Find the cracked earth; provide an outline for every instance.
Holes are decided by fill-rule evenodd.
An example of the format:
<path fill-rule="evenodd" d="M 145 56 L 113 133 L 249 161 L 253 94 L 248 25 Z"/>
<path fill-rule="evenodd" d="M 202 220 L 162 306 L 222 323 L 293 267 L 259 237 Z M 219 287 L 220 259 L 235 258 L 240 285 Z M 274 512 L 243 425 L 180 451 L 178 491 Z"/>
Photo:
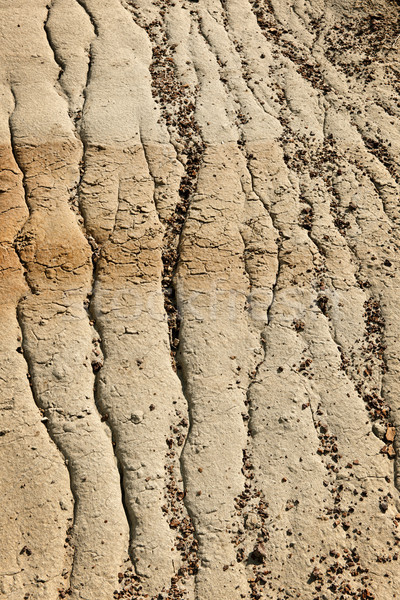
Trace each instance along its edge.
<path fill-rule="evenodd" d="M 400 425 L 400 166 L 400 3 L 394 0 L 56 0 L 0 0 L 0 476 L 2 492 L 0 566 L 0 596 L 8 600 L 349 600 L 400 599 L 400 474 L 397 429 Z"/>

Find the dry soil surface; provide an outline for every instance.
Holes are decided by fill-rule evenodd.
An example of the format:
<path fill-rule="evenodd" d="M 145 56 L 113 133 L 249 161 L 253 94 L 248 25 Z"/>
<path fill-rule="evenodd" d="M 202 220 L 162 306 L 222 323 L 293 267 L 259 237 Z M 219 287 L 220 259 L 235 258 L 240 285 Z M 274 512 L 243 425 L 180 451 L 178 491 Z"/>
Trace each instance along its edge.
<path fill-rule="evenodd" d="M 400 165 L 400 3 L 395 0 L 0 0 L 0 475 L 2 484 L 0 571 L 0 595 L 7 600 L 268 600 L 387 600 L 400 597 L 400 470 L 396 428 L 400 426 Z"/>

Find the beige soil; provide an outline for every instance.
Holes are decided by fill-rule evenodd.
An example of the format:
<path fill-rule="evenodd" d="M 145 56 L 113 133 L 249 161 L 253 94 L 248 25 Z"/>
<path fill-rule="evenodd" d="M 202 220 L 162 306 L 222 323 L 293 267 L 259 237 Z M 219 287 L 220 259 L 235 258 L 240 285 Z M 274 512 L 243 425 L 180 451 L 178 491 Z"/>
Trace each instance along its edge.
<path fill-rule="evenodd" d="M 2 494 L 0 561 L 0 596 L 6 600 L 347 600 L 400 599 L 400 462 L 396 431 L 400 424 L 400 164 L 400 3 L 394 0 L 0 0 L 0 477 Z"/>

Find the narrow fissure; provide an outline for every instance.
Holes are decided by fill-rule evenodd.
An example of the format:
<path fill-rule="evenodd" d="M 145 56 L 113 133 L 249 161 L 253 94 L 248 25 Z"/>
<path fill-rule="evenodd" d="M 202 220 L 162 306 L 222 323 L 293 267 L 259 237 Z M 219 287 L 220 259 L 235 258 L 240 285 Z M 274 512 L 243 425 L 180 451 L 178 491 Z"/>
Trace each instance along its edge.
<path fill-rule="evenodd" d="M 103 413 L 100 409 L 100 404 L 98 396 L 98 379 L 103 365 L 107 358 L 100 330 L 96 324 L 96 316 L 94 308 L 97 262 L 101 249 L 93 238 L 86 230 L 84 216 L 81 211 L 81 204 L 79 200 L 79 195 L 86 166 L 87 144 L 83 138 L 80 124 L 82 113 L 78 113 L 71 119 L 74 125 L 75 133 L 83 148 L 83 155 L 79 166 L 80 172 L 79 182 L 71 193 L 70 201 L 72 210 L 76 213 L 80 227 L 92 251 L 91 257 L 92 263 L 92 286 L 84 306 L 88 316 L 89 323 L 97 337 L 96 342 L 100 351 L 97 355 L 96 351 L 92 357 L 92 368 L 94 375 L 93 393 L 95 406 L 99 414 L 101 422 L 107 426 L 111 433 L 111 443 L 116 462 L 116 466 L 119 472 L 121 500 L 130 532 L 130 543 L 132 540 L 134 528 L 125 500 L 124 477 L 124 470 L 118 452 L 115 439 L 115 433 L 112 427 L 108 422 L 108 414 Z M 82 109 L 83 112 L 87 97 L 87 88 L 90 82 L 92 74 L 92 44 L 88 53 L 88 63 L 86 84 L 83 91 L 85 99 Z M 97 39 L 98 31 L 93 15 L 87 10 L 86 2 L 77 0 L 88 15 Z M 55 54 L 55 59 L 58 64 L 57 56 L 48 35 L 49 42 Z"/>
<path fill-rule="evenodd" d="M 187 143 L 178 158 L 182 164 L 186 163 L 185 172 L 181 180 L 179 191 L 180 200 L 167 222 L 163 222 L 165 230 L 162 253 L 163 266 L 162 281 L 165 308 L 168 320 L 171 360 L 173 368 L 181 380 L 181 374 L 176 364 L 176 354 L 179 342 L 180 317 L 178 313 L 173 279 L 179 258 L 179 241 L 189 203 L 189 197 L 195 188 L 195 182 L 200 162 L 201 141 L 194 144 Z M 173 428 L 168 446 L 166 470 L 168 479 L 166 490 L 166 513 L 170 504 L 171 514 L 167 516 L 170 527 L 176 532 L 175 544 L 183 560 L 182 566 L 171 581 L 171 586 L 168 591 L 169 597 L 179 599 L 183 597 L 182 585 L 187 577 L 197 573 L 197 542 L 194 537 L 194 530 L 191 518 L 184 515 L 179 505 L 184 502 L 185 492 L 179 488 L 173 471 L 175 458 L 174 445 L 182 447 L 184 436 L 183 432 L 187 426 L 186 418 L 179 418 L 179 423 Z M 160 69 L 153 64 L 153 71 L 150 67 L 153 84 L 153 96 L 160 96 L 161 87 L 164 94 L 172 93 L 173 88 L 179 88 L 180 96 L 180 105 L 175 109 L 180 118 L 177 128 L 181 130 L 182 139 L 188 122 L 194 126 L 194 104 L 189 100 L 185 87 L 176 78 L 168 60 L 163 62 Z M 132 565 L 119 574 L 119 580 L 124 590 L 115 593 L 117 598 L 140 597 L 142 593 L 140 578 L 134 572 L 134 564 L 132 560 Z M 96 277 L 96 265 L 98 254 L 101 250 L 91 236 L 85 234 L 93 250 L 93 285 L 88 304 L 88 312 L 99 341 L 105 362 L 107 357 L 101 341 L 101 333 L 97 327 L 93 307 Z M 130 546 L 134 533 L 134 525 L 131 521 L 124 498 L 123 467 L 118 455 L 117 445 L 113 440 L 113 447 L 120 475 L 122 500 L 130 530 Z M 161 31 L 158 23 L 151 23 L 146 29 L 154 45 L 160 36 L 164 45 L 167 37 Z M 161 86 L 160 81 L 163 77 L 163 69 L 167 69 L 167 79 L 172 80 L 168 91 L 165 83 Z M 161 100 L 165 104 L 161 114 L 168 124 L 168 117 L 165 105 L 169 102 L 164 95 Z M 88 75 L 84 93 L 91 78 L 91 52 L 90 50 Z M 156 61 L 157 49 L 153 48 L 153 60 Z M 108 421 L 108 415 L 103 414 L 101 420 Z M 84 141 L 84 158 L 86 153 L 86 145 Z M 82 173 L 86 167 L 83 159 Z M 147 163 L 146 147 L 143 143 Z M 90 14 L 92 25 L 94 21 Z M 182 468 L 181 473 L 184 479 Z"/>
<path fill-rule="evenodd" d="M 312 421 L 320 443 L 317 451 L 330 477 L 330 481 L 324 481 L 324 485 L 332 495 L 333 508 L 327 508 L 327 518 L 333 521 L 333 527 L 341 527 L 346 533 L 350 526 L 348 518 L 349 514 L 345 507 L 341 507 L 343 485 L 335 485 L 339 468 L 338 463 L 341 457 L 337 444 L 337 438 L 329 432 L 328 425 L 323 422 L 323 414 L 320 403 L 314 409 L 310 401 L 303 404 L 302 409 L 310 408 Z M 337 585 L 337 581 L 333 573 L 327 568 L 324 574 L 321 568 L 315 567 L 310 574 L 310 581 L 315 587 L 316 592 L 321 591 L 326 577 L 329 583 L 333 587 Z M 269 570 L 266 574 L 262 570 L 262 564 L 268 555 L 264 544 L 255 546 L 253 557 L 261 563 L 258 579 L 255 575 L 255 582 L 260 581 L 263 586 L 271 577 Z M 313 360 L 304 352 L 299 365 L 296 371 L 309 378 L 313 378 Z M 322 265 L 314 265 L 317 279 L 317 287 L 323 289 L 324 285 L 323 277 L 326 270 L 324 263 L 324 256 L 322 255 Z M 278 271 L 274 286 L 273 298 L 268 310 L 268 324 L 270 320 L 270 312 L 274 301 L 276 288 L 280 274 L 281 262 L 279 258 L 280 249 L 278 244 Z M 298 224 L 306 228 L 309 235 L 312 222 L 308 220 L 310 216 L 309 211 L 300 214 L 300 220 L 304 215 L 307 220 Z M 359 573 L 363 589 L 367 589 L 368 575 L 364 575 L 367 571 L 360 568 Z M 305 324 L 300 321 L 294 321 L 293 325 L 298 334 L 302 335 Z M 283 234 L 276 222 L 274 211 L 270 211 L 272 221 L 281 238 Z M 247 155 L 248 169 L 252 177 L 254 191 L 254 184 L 249 157 Z M 289 511 L 296 506 L 288 501 L 285 510 Z M 251 400 L 250 398 L 249 410 L 250 424 L 251 428 Z M 346 562 L 342 568 L 344 573 L 348 568 Z M 247 461 L 247 468 L 251 467 L 251 461 Z M 350 513 L 356 509 L 350 506 Z M 323 303 L 321 311 L 326 307 Z M 249 392 L 253 384 L 252 382 L 249 387 Z M 256 594 L 254 598 L 260 598 Z M 330 555 L 335 558 L 334 554 Z M 356 460 L 354 464 L 358 464 Z"/>
<path fill-rule="evenodd" d="M 196 189 L 198 173 L 205 149 L 195 115 L 195 102 L 192 97 L 197 91 L 182 83 L 177 76 L 173 58 L 176 45 L 170 43 L 161 21 L 155 20 L 149 23 L 129 4 L 134 20 L 146 31 L 152 46 L 152 59 L 149 70 L 152 82 L 152 94 L 155 102 L 159 105 L 162 118 L 168 130 L 171 142 L 175 149 L 178 161 L 183 165 L 184 171 L 178 191 L 180 199 L 171 215 L 165 220 L 161 220 L 165 228 L 162 251 L 163 270 L 162 277 L 162 288 L 164 295 L 164 305 L 167 316 L 170 342 L 171 361 L 175 372 L 179 367 L 176 362 L 181 318 L 177 306 L 174 278 L 179 260 L 179 245 L 191 198 Z M 165 16 L 169 4 L 168 0 L 161 0 L 160 5 L 160 15 Z"/>
<path fill-rule="evenodd" d="M 248 438 L 246 446 L 243 450 L 243 459 L 242 473 L 245 480 L 243 492 L 235 500 L 236 515 L 240 519 L 241 527 L 232 540 L 236 549 L 236 559 L 238 563 L 243 563 L 251 572 L 247 577 L 250 590 L 250 599 L 256 600 L 260 598 L 263 590 L 268 581 L 272 579 L 271 571 L 267 567 L 268 553 L 267 546 L 270 536 L 266 522 L 269 517 L 268 506 L 264 493 L 257 485 L 254 463 L 252 457 L 252 387 L 257 381 L 260 369 L 266 358 L 267 350 L 264 328 L 260 335 L 260 347 L 262 355 L 253 369 L 249 374 L 249 381 L 244 402 L 246 410 L 242 415 Z M 270 311 L 275 299 L 275 292 L 280 272 L 279 247 L 277 243 L 277 270 L 272 290 L 272 297 L 266 309 L 266 328 L 270 321 Z M 252 186 L 252 191 L 264 206 L 254 187 L 253 175 L 250 168 L 250 159 L 245 148 L 245 140 L 242 133 L 239 145 L 244 155 Z M 245 268 L 250 286 L 250 295 L 253 291 L 253 281 L 249 270 L 246 265 L 246 253 L 244 253 Z M 242 236 L 244 248 L 246 251 L 246 243 Z M 242 194 L 246 195 L 244 189 Z"/>
<path fill-rule="evenodd" d="M 97 357 L 95 353 L 92 358 L 92 368 L 94 375 L 94 385 L 93 390 L 94 398 L 94 402 L 102 423 L 105 423 L 111 434 L 111 442 L 114 455 L 120 478 L 120 484 L 121 500 L 130 532 L 130 546 L 134 533 L 134 525 L 130 516 L 125 499 L 124 478 L 124 471 L 122 463 L 118 453 L 115 432 L 112 426 L 108 421 L 110 415 L 101 410 L 98 392 L 98 380 L 103 366 L 107 359 L 107 355 L 105 351 L 100 329 L 96 324 L 96 316 L 94 308 L 94 302 L 96 279 L 97 248 L 92 253 L 93 272 L 92 289 L 87 298 L 87 305 L 85 306 L 88 316 L 89 322 L 97 336 L 96 342 L 102 352 Z"/>
<path fill-rule="evenodd" d="M 390 433 L 394 426 L 389 417 L 390 409 L 382 396 L 381 391 L 370 386 L 375 365 L 371 363 L 374 357 L 382 362 L 382 375 L 385 371 L 384 354 L 386 347 L 381 338 L 384 321 L 380 312 L 379 302 L 372 298 L 364 303 L 364 319 L 366 323 L 365 339 L 359 349 L 363 357 L 362 377 L 355 375 L 360 371 L 346 355 L 344 350 L 336 339 L 334 329 L 329 322 L 329 332 L 341 355 L 342 362 L 341 367 L 364 402 L 371 422 L 381 421 Z M 304 153 L 299 153 L 292 158 L 287 160 L 291 168 L 300 173 L 302 168 L 309 168 L 311 177 L 322 173 L 328 191 L 331 195 L 330 210 L 334 224 L 339 233 L 346 239 L 346 233 L 351 226 L 352 213 L 357 210 L 357 206 L 351 203 L 346 212 L 340 209 L 341 198 L 335 187 L 334 176 L 336 172 L 340 174 L 342 157 L 336 148 L 332 136 L 328 136 L 324 141 L 320 155 L 316 156 L 305 157 Z M 322 258 L 322 264 L 320 268 L 316 267 L 318 297 L 316 302 L 322 314 L 329 320 L 329 314 L 332 308 L 324 276 L 326 272 L 324 247 L 313 231 L 313 209 L 302 194 L 300 200 L 306 202 L 310 208 L 302 210 L 300 225 L 306 229 L 310 238 L 316 246 Z M 396 454 L 391 440 L 384 437 L 386 444 L 381 451 L 390 458 L 395 458 Z M 361 288 L 369 288 L 368 282 L 362 281 L 358 270 L 355 276 Z M 346 244 L 352 256 L 359 266 L 359 259 L 346 240 Z M 287 147 L 285 140 L 291 133 L 287 133 L 282 139 L 283 148 Z"/>
<path fill-rule="evenodd" d="M 284 154 L 286 166 L 300 177 L 307 172 L 312 180 L 321 176 L 330 198 L 330 211 L 334 226 L 344 239 L 353 258 L 359 264 L 357 255 L 346 238 L 347 232 L 351 229 L 357 206 L 351 202 L 346 210 L 342 208 L 340 195 L 335 186 L 335 176 L 340 175 L 345 168 L 344 159 L 336 145 L 335 140 L 331 134 L 325 136 L 322 144 L 317 145 L 310 135 L 294 135 L 289 126 L 289 107 L 285 105 L 285 95 L 282 89 L 280 95 L 282 106 L 279 117 L 284 131 L 280 139 Z M 301 193 L 300 200 L 308 205 L 301 211 L 299 223 L 307 232 L 309 237 L 316 247 L 321 257 L 322 263 L 319 267 L 315 265 L 317 279 L 316 284 L 318 295 L 316 302 L 322 313 L 329 319 L 330 304 L 324 275 L 326 271 L 324 246 L 313 232 L 314 211 L 312 206 Z M 365 381 L 358 381 L 349 369 L 350 361 L 345 355 L 344 351 L 337 342 L 329 324 L 330 333 L 341 354 L 342 360 L 342 367 L 349 379 L 354 385 L 356 390 L 363 399 L 373 422 L 377 417 L 372 414 L 374 409 L 389 410 L 383 399 L 376 391 L 368 392 L 361 392 L 365 387 Z M 361 288 L 369 286 L 368 282 L 362 282 L 360 273 L 356 272 L 355 276 Z M 388 456 L 393 459 L 394 453 L 393 446 L 388 445 Z M 370 368 L 366 365 L 366 375 L 368 376 Z M 325 235 L 324 240 L 329 242 L 329 236 Z M 386 426 L 393 427 L 389 421 Z M 364 349 L 363 355 L 367 354 Z"/>
<path fill-rule="evenodd" d="M 59 83 L 65 69 L 65 64 L 57 52 L 57 49 L 55 45 L 52 40 L 51 32 L 48 26 L 48 22 L 50 18 L 53 5 L 53 0 L 52 0 L 47 8 L 47 16 L 44 22 L 44 29 L 49 47 L 50 47 L 53 53 L 55 63 L 59 66 L 59 73 L 57 78 L 57 82 Z"/>
<path fill-rule="evenodd" d="M 70 487 L 74 505 L 73 512 L 73 523 L 75 523 L 77 503 L 77 498 L 74 474 L 69 464 L 70 457 L 63 449 L 57 438 L 53 433 L 51 423 L 51 414 L 41 402 L 38 394 L 35 388 L 35 379 L 33 375 L 33 362 L 25 343 L 25 324 L 24 317 L 22 313 L 21 305 L 25 298 L 23 295 L 18 302 L 16 308 L 16 316 L 21 334 L 21 340 L 20 342 L 22 354 L 27 368 L 27 377 L 33 400 L 39 411 L 42 416 L 41 420 L 51 440 L 61 455 L 69 475 Z M 28 195 L 26 183 L 26 175 L 17 157 L 17 151 L 11 123 L 13 112 L 10 114 L 9 121 L 10 143 L 14 160 L 22 176 L 22 184 L 24 191 L 24 197 L 29 213 L 27 220 L 23 225 L 14 240 L 13 246 L 23 269 L 23 274 L 30 294 L 34 296 L 36 292 L 32 287 L 29 281 L 27 266 L 21 257 L 20 252 L 20 244 L 22 241 L 22 231 L 31 215 L 31 211 L 29 203 L 27 199 Z M 74 555 L 74 547 L 70 540 L 71 527 L 68 527 L 66 532 L 65 545 L 71 549 L 72 557 L 71 562 L 73 565 Z M 13 89 L 11 87 L 11 92 L 14 99 L 14 110 L 16 106 L 16 97 Z M 68 588 L 64 592 L 68 594 Z M 63 593 L 62 589 L 59 594 Z"/>
<path fill-rule="evenodd" d="M 98 26 L 94 17 L 90 10 L 87 7 L 87 3 L 83 0 L 76 0 L 79 5 L 81 5 L 87 14 L 92 25 L 95 36 L 98 37 L 99 35 Z"/>
<path fill-rule="evenodd" d="M 92 358 L 92 368 L 94 375 L 93 395 L 95 406 L 99 414 L 101 422 L 105 424 L 110 431 L 112 448 L 119 474 L 121 500 L 130 532 L 130 543 L 132 539 L 134 526 L 131 520 L 125 499 L 124 478 L 124 470 L 116 448 L 115 433 L 108 421 L 109 415 L 100 411 L 100 404 L 97 391 L 100 372 L 107 358 L 100 330 L 96 323 L 96 312 L 94 308 L 97 263 L 101 249 L 94 238 L 87 231 L 85 225 L 85 219 L 82 213 L 79 196 L 86 167 L 87 144 L 82 133 L 80 122 L 87 98 L 87 89 L 92 77 L 92 42 L 88 52 L 88 61 L 86 82 L 83 90 L 84 100 L 82 111 L 71 118 L 77 138 L 81 142 L 83 150 L 82 158 L 79 166 L 80 176 L 76 186 L 71 194 L 71 209 L 76 213 L 80 227 L 91 249 L 92 271 L 92 285 L 84 305 L 88 318 L 89 323 L 97 337 L 96 342 L 100 350 L 98 354 L 94 352 Z M 89 18 L 96 40 L 99 34 L 98 29 L 94 16 L 88 9 L 85 0 L 77 0 L 78 4 L 84 9 Z"/>
<path fill-rule="evenodd" d="M 284 150 L 285 162 L 289 168 L 300 174 L 307 170 L 311 178 L 319 177 L 322 170 L 327 189 L 331 196 L 330 210 L 335 227 L 344 238 L 354 219 L 352 213 L 358 208 L 351 203 L 346 210 L 340 209 L 340 197 L 334 185 L 334 173 L 341 174 L 343 158 L 337 148 L 332 135 L 325 136 L 321 149 L 317 149 L 310 136 L 296 136 L 289 128 L 289 116 L 282 107 L 279 118 L 285 131 L 280 140 Z M 296 70 L 320 93 L 325 94 L 330 90 L 325 81 L 323 75 L 311 59 L 302 55 L 301 51 L 288 42 L 282 35 L 287 32 L 276 20 L 270 0 L 251 0 L 252 9 L 256 16 L 258 24 L 266 37 L 279 47 L 280 52 L 295 64 L 300 65 Z M 378 391 L 362 391 L 372 374 L 371 368 L 366 362 L 364 370 L 365 379 L 356 380 L 349 369 L 349 360 L 338 345 L 342 358 L 342 367 L 363 399 L 373 421 L 380 418 L 375 413 L 383 415 L 386 430 L 391 438 L 395 429 L 388 416 L 389 408 Z M 392 163 L 387 151 L 379 141 L 366 139 L 361 133 L 368 150 L 385 165 L 392 177 L 396 178 Z M 308 207 L 300 214 L 300 225 L 308 231 L 309 236 L 316 245 L 320 253 L 324 258 L 324 248 L 312 233 L 313 215 L 313 207 Z M 324 315 L 328 317 L 329 307 L 329 300 L 324 291 L 326 287 L 322 276 L 318 283 L 320 290 L 317 304 Z M 395 459 L 395 444 L 384 434 L 383 440 L 385 444 L 380 451 Z M 338 48 L 332 43 L 329 59 L 336 59 Z M 318 36 L 321 29 L 321 22 L 317 20 L 311 22 Z M 363 281 L 358 271 L 355 276 L 361 288 L 369 286 Z M 369 21 L 369 28 L 373 31 L 378 31 L 378 21 Z M 285 94 L 277 85 L 280 101 L 283 107 L 285 100 Z M 384 29 L 379 27 L 379 33 L 375 35 L 381 40 L 386 35 Z M 356 255 L 346 240 L 347 246 L 358 263 Z M 350 157 L 350 161 L 358 165 L 357 161 Z M 365 347 L 362 355 L 369 355 Z M 348 48 L 354 47 L 353 38 Z M 303 327 L 300 321 L 296 326 Z M 353 123 L 359 132 L 359 127 Z M 396 460 L 394 468 L 396 472 Z"/>
<path fill-rule="evenodd" d="M 42 417 L 41 420 L 45 428 L 50 439 L 62 457 L 64 463 L 68 473 L 70 489 L 73 501 L 73 509 L 72 524 L 68 526 L 65 532 L 65 540 L 64 547 L 66 551 L 66 557 L 68 561 L 68 578 L 64 588 L 59 587 L 59 598 L 65 598 L 70 592 L 70 578 L 75 555 L 75 547 L 71 539 L 74 524 L 76 521 L 77 508 L 79 499 L 77 491 L 76 479 L 74 475 L 74 471 L 71 466 L 69 453 L 65 452 L 56 435 L 53 434 L 51 420 L 51 412 L 41 403 L 40 398 L 35 389 L 35 379 L 33 375 L 33 362 L 25 343 L 25 337 L 24 332 L 25 324 L 20 305 L 23 300 L 22 298 L 18 304 L 16 310 L 17 319 L 21 333 L 21 347 L 27 370 L 27 377 L 33 400 L 39 411 Z M 25 271 L 26 271 L 23 261 L 20 261 Z M 34 293 L 30 287 L 30 294 Z"/>
<path fill-rule="evenodd" d="M 129 545 L 130 547 L 134 533 L 134 526 L 125 499 L 124 476 L 124 469 L 120 458 L 118 454 L 115 431 L 112 426 L 108 421 L 110 415 L 101 410 L 98 392 L 98 380 L 101 373 L 101 369 L 107 360 L 107 354 L 104 347 L 101 331 L 96 322 L 96 311 L 94 306 L 95 300 L 95 290 L 97 278 L 96 271 L 101 248 L 96 241 L 87 231 L 85 225 L 85 218 L 81 211 L 81 204 L 79 200 L 79 195 L 86 166 L 85 160 L 87 151 L 87 143 L 82 139 L 76 122 L 76 133 L 82 144 L 83 148 L 83 157 L 80 164 L 80 178 L 74 194 L 77 200 L 75 208 L 82 231 L 91 249 L 92 273 L 92 282 L 91 289 L 87 296 L 84 306 L 86 311 L 89 323 L 95 334 L 91 344 L 95 344 L 99 350 L 94 349 L 92 356 L 92 368 L 94 375 L 93 395 L 94 403 L 102 423 L 104 423 L 111 433 L 111 439 L 112 449 L 119 474 L 121 501 L 129 528 L 130 536 Z M 88 81 L 90 77 L 90 72 L 91 60 L 89 62 Z"/>
<path fill-rule="evenodd" d="M 168 446 L 166 470 L 167 478 L 165 514 L 168 510 L 170 528 L 176 531 L 176 548 L 182 553 L 183 565 L 171 582 L 169 593 L 172 598 L 180 598 L 182 593 L 179 588 L 179 580 L 197 574 L 198 564 L 197 552 L 198 541 L 190 508 L 185 500 L 185 483 L 187 479 L 182 458 L 185 446 L 190 434 L 192 422 L 190 407 L 190 400 L 187 396 L 184 370 L 178 360 L 181 318 L 178 308 L 174 278 L 176 273 L 180 257 L 179 246 L 191 198 L 196 191 L 197 179 L 205 148 L 195 116 L 195 102 L 191 96 L 198 91 L 197 87 L 193 90 L 187 85 L 181 83 L 176 74 L 173 59 L 175 46 L 170 44 L 161 22 L 157 20 L 148 23 L 129 2 L 129 8 L 135 21 L 147 32 L 152 45 L 152 61 L 149 68 L 152 82 L 152 94 L 155 101 L 160 107 L 161 117 L 166 125 L 179 162 L 184 166 L 184 172 L 181 178 L 178 192 L 179 200 L 168 218 L 160 219 L 165 229 L 162 248 L 162 257 L 163 267 L 161 284 L 164 296 L 164 308 L 167 316 L 172 367 L 181 383 L 181 389 L 188 406 L 188 418 L 177 415 L 180 419 L 177 426 L 171 426 L 171 435 L 167 442 Z M 183 480 L 183 490 L 178 489 L 173 464 L 176 455 L 174 446 L 180 447 L 179 462 L 180 473 Z M 168 2 L 162 1 L 160 7 L 160 13 L 163 17 L 168 9 Z M 186 507 L 187 518 L 179 506 L 179 502 Z"/>

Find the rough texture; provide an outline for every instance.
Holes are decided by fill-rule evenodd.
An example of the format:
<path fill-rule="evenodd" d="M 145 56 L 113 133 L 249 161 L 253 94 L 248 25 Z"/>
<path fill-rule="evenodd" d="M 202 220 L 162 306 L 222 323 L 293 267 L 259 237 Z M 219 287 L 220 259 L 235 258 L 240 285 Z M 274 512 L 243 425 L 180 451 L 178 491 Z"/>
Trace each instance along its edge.
<path fill-rule="evenodd" d="M 400 264 L 399 260 L 400 42 L 400 4 L 394 0 L 0 0 L 0 474 L 2 489 L 0 569 L 0 595 L 8 600 L 163 600 L 286 600 L 399 599 L 400 477 L 396 431 L 400 423 Z"/>

